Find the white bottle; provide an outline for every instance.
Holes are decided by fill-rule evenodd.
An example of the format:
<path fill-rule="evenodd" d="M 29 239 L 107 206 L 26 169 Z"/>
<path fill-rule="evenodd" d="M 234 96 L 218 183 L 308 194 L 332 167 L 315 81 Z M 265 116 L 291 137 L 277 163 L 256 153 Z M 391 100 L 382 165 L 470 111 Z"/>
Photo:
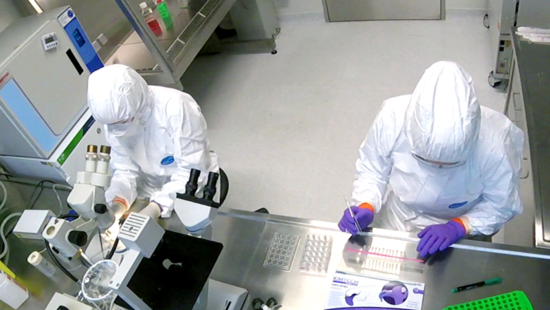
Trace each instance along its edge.
<path fill-rule="evenodd" d="M 0 271 L 0 300 L 2 301 L 12 308 L 17 309 L 28 299 L 29 295 L 28 290 L 16 282 L 10 277 L 4 273 Z"/>
<path fill-rule="evenodd" d="M 43 274 L 48 277 L 53 277 L 56 271 L 56 267 L 46 260 L 39 252 L 35 251 L 29 255 L 27 261 L 37 269 Z"/>

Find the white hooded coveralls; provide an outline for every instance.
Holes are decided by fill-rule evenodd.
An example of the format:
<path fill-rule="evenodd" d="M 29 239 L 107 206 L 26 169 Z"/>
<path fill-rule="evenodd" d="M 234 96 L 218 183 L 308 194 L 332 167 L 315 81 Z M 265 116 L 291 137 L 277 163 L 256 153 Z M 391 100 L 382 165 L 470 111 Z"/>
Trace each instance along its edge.
<path fill-rule="evenodd" d="M 95 119 L 103 124 L 107 142 L 111 147 L 111 166 L 113 173 L 111 184 L 105 194 L 107 202 L 111 203 L 116 196 L 125 199 L 130 206 L 138 196 L 148 197 L 162 207 L 161 217 L 170 216 L 176 193 L 184 192 L 191 168 L 201 170 L 199 185 L 204 185 L 209 171 L 219 172 L 216 153 L 211 152 L 207 135 L 207 125 L 199 106 L 190 95 L 174 89 L 156 86 L 148 86 L 144 79 L 132 68 L 122 65 L 110 65 L 95 72 L 89 77 L 88 90 L 88 105 Z"/>
<path fill-rule="evenodd" d="M 438 62 L 425 71 L 413 94 L 392 98 L 385 101 L 365 140 L 360 146 L 352 197 L 355 204 L 370 203 L 379 214 L 375 218 L 375 226 L 396 230 L 417 232 L 430 225 L 444 223 L 454 218 L 461 219 L 470 235 L 491 235 L 497 232 L 503 224 L 522 212 L 523 208 L 519 193 L 519 183 L 523 151 L 524 133 L 504 115 L 484 107 L 480 107 L 475 94 L 472 78 L 457 64 L 450 62 Z M 415 155 L 430 161 L 454 164 L 444 168 L 419 160 Z M 386 198 L 388 185 L 390 190 Z"/>

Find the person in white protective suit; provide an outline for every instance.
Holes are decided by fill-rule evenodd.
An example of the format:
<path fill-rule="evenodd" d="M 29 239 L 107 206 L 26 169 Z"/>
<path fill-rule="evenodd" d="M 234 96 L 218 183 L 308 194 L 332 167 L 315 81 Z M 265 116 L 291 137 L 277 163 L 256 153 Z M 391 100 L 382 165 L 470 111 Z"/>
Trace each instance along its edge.
<path fill-rule="evenodd" d="M 148 86 L 144 79 L 132 68 L 122 65 L 109 65 L 91 74 L 88 83 L 88 105 L 94 118 L 104 126 L 107 143 L 111 146 L 111 166 L 113 173 L 110 187 L 106 191 L 105 198 L 114 210 L 128 210 L 137 197 L 150 198 L 149 207 L 160 208 L 162 217 L 169 217 L 173 209 L 176 192 L 185 192 L 185 186 L 189 178 L 190 170 L 194 168 L 200 170 L 199 186 L 205 184 L 208 172 L 219 172 L 217 155 L 211 152 L 207 135 L 207 125 L 199 106 L 190 95 L 174 89 L 157 86 Z"/>
<path fill-rule="evenodd" d="M 346 210 L 339 224 L 341 230 L 357 234 L 356 220 L 361 229 L 366 229 L 376 217 L 375 227 L 419 233 L 420 242 L 417 249 L 423 257 L 441 251 L 466 236 L 483 235 L 491 236 L 500 230 L 504 223 L 523 211 L 519 193 L 519 181 L 522 161 L 524 133 L 502 114 L 478 104 L 471 76 L 458 65 L 452 62 L 437 62 L 427 69 L 412 94 L 388 99 L 383 105 L 359 150 L 360 156 L 356 163 L 356 172 L 352 196 L 355 207 L 352 207 L 353 216 Z"/>

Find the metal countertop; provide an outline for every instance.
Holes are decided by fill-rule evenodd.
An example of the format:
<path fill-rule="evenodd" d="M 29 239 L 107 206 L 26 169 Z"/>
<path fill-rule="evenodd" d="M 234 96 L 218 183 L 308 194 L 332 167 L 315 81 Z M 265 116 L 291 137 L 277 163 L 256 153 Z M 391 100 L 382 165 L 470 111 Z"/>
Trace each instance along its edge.
<path fill-rule="evenodd" d="M 526 123 L 530 150 L 536 214 L 535 221 L 535 244 L 539 247 L 550 247 L 550 167 L 547 163 L 550 157 L 550 45 L 544 44 L 534 44 L 520 39 L 515 33 L 515 27 L 512 32 L 512 38 L 516 60 L 519 72 L 525 110 Z"/>
<path fill-rule="evenodd" d="M 211 275 L 213 279 L 249 289 L 251 299 L 258 297 L 264 300 L 273 296 L 288 310 L 309 310 L 324 309 L 332 279 L 331 275 L 338 269 L 390 279 L 406 280 L 426 283 L 423 310 L 442 309 L 447 306 L 519 290 L 525 292 L 532 302 L 534 309 L 546 309 L 550 303 L 550 287 L 547 283 L 550 273 L 550 261 L 457 249 L 453 249 L 442 254 L 435 256 L 425 264 L 415 263 L 405 263 L 399 268 L 382 263 L 373 265 L 368 269 L 358 269 L 356 265 L 349 262 L 349 255 L 344 261 L 342 253 L 350 234 L 340 233 L 336 224 L 309 220 L 231 210 L 220 210 L 220 214 L 213 223 L 213 239 L 224 244 L 225 247 Z M 322 277 L 301 274 L 299 270 L 299 262 L 304 251 L 306 234 L 324 234 L 333 236 L 333 245 L 328 276 Z M 264 268 L 263 263 L 275 232 L 297 235 L 301 238 L 290 272 L 280 271 Z M 548 250 L 465 240 L 461 244 L 514 251 L 543 254 L 550 254 Z M 503 284 L 484 287 L 456 294 L 451 293 L 452 288 L 488 279 L 502 276 Z M 363 237 L 366 245 L 383 247 L 392 243 L 391 239 Z M 416 244 L 403 242 L 403 249 L 409 258 L 417 258 Z M 183 227 L 176 219 L 172 218 L 165 224 L 167 229 L 183 232 Z M 377 234 L 402 237 L 413 237 L 407 233 L 374 229 Z"/>
<path fill-rule="evenodd" d="M 550 275 L 550 260 L 543 260 L 455 249 L 434 257 L 425 264 L 413 262 L 394 265 L 369 256 L 375 263 L 360 269 L 354 263 L 357 254 L 346 254 L 344 261 L 342 253 L 350 234 L 340 233 L 335 223 L 330 223 L 226 209 L 221 209 L 212 224 L 212 238 L 225 246 L 211 275 L 213 279 L 248 289 L 251 299 L 258 297 L 264 300 L 274 296 L 286 310 L 311 310 L 324 309 L 331 283 L 332 275 L 337 269 L 370 275 L 387 279 L 421 282 L 426 284 L 423 310 L 442 309 L 447 306 L 519 290 L 526 292 L 535 309 L 546 309 L 550 303 L 550 285 L 546 284 Z M 76 294 L 77 287 L 66 276 L 53 283 L 24 261 L 32 250 L 43 248 L 42 243 L 18 239 L 11 235 L 12 254 L 10 266 L 20 278 L 35 286 L 32 297 L 19 309 L 43 309 L 55 291 Z M 327 277 L 321 277 L 301 274 L 298 265 L 305 248 L 305 239 L 308 234 L 330 235 L 334 239 Z M 297 235 L 300 241 L 289 272 L 265 268 L 263 264 L 271 241 L 276 232 Z M 542 254 L 549 254 L 548 249 L 526 248 L 465 240 L 461 244 Z M 454 294 L 450 291 L 455 287 L 488 279 L 495 277 L 503 277 L 503 283 Z M 372 247 L 386 247 L 396 243 L 390 239 L 376 237 L 362 237 L 358 240 Z M 185 233 L 184 227 L 175 215 L 160 223 L 165 229 Z M 399 245 L 409 258 L 417 258 L 416 244 L 401 241 Z M 378 234 L 389 236 L 412 237 L 407 233 L 379 230 L 373 230 Z"/>

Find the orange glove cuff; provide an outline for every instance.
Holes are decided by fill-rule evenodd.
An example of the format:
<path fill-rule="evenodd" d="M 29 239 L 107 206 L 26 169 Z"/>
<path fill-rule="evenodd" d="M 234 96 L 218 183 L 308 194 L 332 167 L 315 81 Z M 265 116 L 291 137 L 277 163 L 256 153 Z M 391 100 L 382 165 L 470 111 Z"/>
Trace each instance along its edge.
<path fill-rule="evenodd" d="M 128 207 L 128 204 L 125 199 L 119 197 L 115 197 L 113 200 L 113 203 L 117 202 L 121 203 L 125 206 Z"/>
<path fill-rule="evenodd" d="M 374 208 L 371 204 L 367 203 L 363 203 L 359 205 L 360 208 L 367 209 L 371 210 L 374 214 L 375 211 Z"/>
<path fill-rule="evenodd" d="M 467 231 L 466 227 L 463 221 L 459 218 L 454 218 L 450 220 L 460 224 L 465 230 L 466 231 Z"/>

